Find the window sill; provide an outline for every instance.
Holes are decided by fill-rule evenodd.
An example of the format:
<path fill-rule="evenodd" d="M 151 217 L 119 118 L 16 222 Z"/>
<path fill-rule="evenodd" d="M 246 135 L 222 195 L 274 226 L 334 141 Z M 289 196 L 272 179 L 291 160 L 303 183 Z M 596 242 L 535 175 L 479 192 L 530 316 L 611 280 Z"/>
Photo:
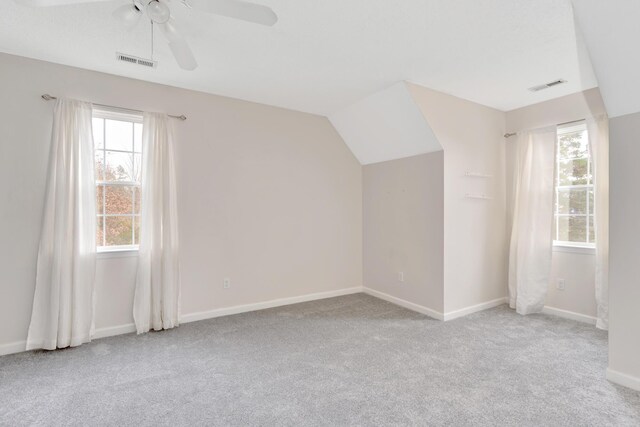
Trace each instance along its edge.
<path fill-rule="evenodd" d="M 580 246 L 568 245 L 559 243 L 559 244 L 554 243 L 553 248 L 553 252 L 574 253 L 578 254 L 591 255 L 595 255 L 595 247 L 589 246 Z"/>
<path fill-rule="evenodd" d="M 98 248 L 96 254 L 97 258 L 104 259 L 114 258 L 129 257 L 138 257 L 138 246 L 132 246 L 130 247 L 106 248 Z"/>

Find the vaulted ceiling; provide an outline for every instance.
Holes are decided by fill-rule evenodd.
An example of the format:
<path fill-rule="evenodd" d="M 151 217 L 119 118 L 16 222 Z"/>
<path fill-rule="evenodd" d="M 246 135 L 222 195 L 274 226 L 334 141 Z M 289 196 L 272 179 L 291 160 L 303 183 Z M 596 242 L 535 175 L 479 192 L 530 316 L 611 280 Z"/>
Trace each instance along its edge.
<path fill-rule="evenodd" d="M 640 36 L 640 0 L 618 0 L 612 1 L 590 0 L 574 0 L 575 12 L 579 29 L 588 47 L 589 56 L 598 79 L 601 93 L 610 118 L 640 111 L 640 56 L 639 52 Z"/>
<path fill-rule="evenodd" d="M 403 79 L 502 110 L 509 110 L 597 86 L 590 64 L 578 55 L 583 49 L 575 33 L 570 0 L 404 0 L 395 2 L 387 0 L 255 0 L 271 7 L 280 18 L 274 27 L 265 27 L 186 9 L 178 0 L 168 2 L 177 23 L 191 45 L 200 66 L 193 72 L 179 70 L 162 38 L 155 41 L 154 58 L 160 62 L 156 70 L 115 62 L 115 51 L 150 57 L 150 23 L 144 22 L 128 33 L 111 16 L 112 10 L 128 1 L 120 0 L 44 8 L 31 8 L 19 5 L 12 0 L 2 0 L 0 4 L 0 51 L 150 81 L 325 115 L 330 115 Z M 568 83 L 535 94 L 526 88 L 560 78 L 566 79 Z"/>

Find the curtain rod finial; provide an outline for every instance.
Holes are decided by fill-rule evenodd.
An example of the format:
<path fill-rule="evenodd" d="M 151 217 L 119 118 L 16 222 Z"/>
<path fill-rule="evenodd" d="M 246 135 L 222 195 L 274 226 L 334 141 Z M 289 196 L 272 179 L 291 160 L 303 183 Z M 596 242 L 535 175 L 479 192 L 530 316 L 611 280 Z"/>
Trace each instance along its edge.
<path fill-rule="evenodd" d="M 45 95 L 41 95 L 42 98 L 47 101 L 52 100 L 58 99 L 57 98 L 52 96 L 48 94 L 43 94 Z"/>

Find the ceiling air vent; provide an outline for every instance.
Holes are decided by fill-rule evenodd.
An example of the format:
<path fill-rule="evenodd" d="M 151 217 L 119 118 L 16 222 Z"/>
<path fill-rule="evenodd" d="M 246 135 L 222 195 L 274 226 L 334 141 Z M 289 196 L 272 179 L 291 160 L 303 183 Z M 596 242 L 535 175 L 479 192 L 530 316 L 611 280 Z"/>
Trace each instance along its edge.
<path fill-rule="evenodd" d="M 131 55 L 116 52 L 116 58 L 117 60 L 133 64 L 141 65 L 147 67 L 152 68 L 156 68 L 157 64 L 157 61 L 142 58 Z"/>
<path fill-rule="evenodd" d="M 535 92 L 550 88 L 567 82 L 566 80 L 562 79 L 558 79 L 558 80 L 547 83 L 529 88 L 530 91 Z"/>

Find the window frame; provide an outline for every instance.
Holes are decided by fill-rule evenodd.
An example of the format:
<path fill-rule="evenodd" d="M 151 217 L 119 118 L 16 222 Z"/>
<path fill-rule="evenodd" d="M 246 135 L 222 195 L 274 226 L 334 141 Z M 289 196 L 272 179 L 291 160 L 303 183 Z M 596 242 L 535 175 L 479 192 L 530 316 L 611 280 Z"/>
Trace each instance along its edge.
<path fill-rule="evenodd" d="M 591 218 L 595 227 L 595 209 L 591 209 L 591 203 L 590 192 L 593 192 L 595 203 L 595 189 L 591 155 L 591 148 L 588 141 L 589 136 L 585 119 L 563 125 L 557 125 L 556 130 L 555 156 L 554 163 L 554 200 L 553 217 L 554 221 L 553 240 L 553 244 L 554 250 L 568 252 L 589 253 L 595 250 L 595 240 L 589 243 L 589 228 Z M 570 160 L 587 160 L 587 171 L 591 172 L 588 184 L 564 185 L 559 185 L 560 173 L 560 162 Z M 586 132 L 588 156 L 584 157 L 578 157 L 570 159 L 560 159 L 559 156 L 561 135 L 573 133 L 579 131 Z M 558 217 L 582 217 L 586 218 L 586 242 L 581 242 L 557 240 L 558 232 Z M 564 214 L 558 213 L 558 200 L 559 190 L 570 190 L 573 189 L 584 189 L 586 194 L 585 214 Z"/>
<path fill-rule="evenodd" d="M 94 169 L 96 156 L 95 155 L 98 151 L 102 151 L 103 155 L 103 160 L 106 165 L 106 151 L 110 152 L 131 154 L 135 160 L 135 154 L 139 155 L 142 160 L 142 147 L 140 147 L 140 152 L 135 151 L 135 124 L 138 123 L 142 125 L 143 121 L 143 115 L 126 110 L 121 110 L 116 108 L 98 107 L 100 108 L 93 107 L 92 118 L 103 119 L 102 133 L 103 132 L 101 149 L 96 148 L 94 140 Z M 99 226 L 98 221 L 102 221 L 103 234 L 106 227 L 106 217 L 132 217 L 132 242 L 135 241 L 135 230 L 136 218 L 141 218 L 141 213 L 135 214 L 135 210 L 130 214 L 106 214 L 106 193 L 105 188 L 108 186 L 119 186 L 136 187 L 141 195 L 141 182 L 131 181 L 109 181 L 102 179 L 98 179 L 103 177 L 95 177 L 95 185 L 96 191 L 101 186 L 103 187 L 102 198 L 102 214 L 96 212 L 96 233 Z M 132 144 L 131 151 L 118 149 L 107 149 L 106 132 L 106 124 L 105 120 L 114 120 L 134 123 L 132 127 Z M 109 257 L 132 256 L 137 255 L 139 248 L 139 244 L 119 245 L 104 245 L 105 241 L 101 242 L 96 241 L 96 253 Z M 136 199 L 135 192 L 132 195 L 132 206 L 135 206 Z"/>

